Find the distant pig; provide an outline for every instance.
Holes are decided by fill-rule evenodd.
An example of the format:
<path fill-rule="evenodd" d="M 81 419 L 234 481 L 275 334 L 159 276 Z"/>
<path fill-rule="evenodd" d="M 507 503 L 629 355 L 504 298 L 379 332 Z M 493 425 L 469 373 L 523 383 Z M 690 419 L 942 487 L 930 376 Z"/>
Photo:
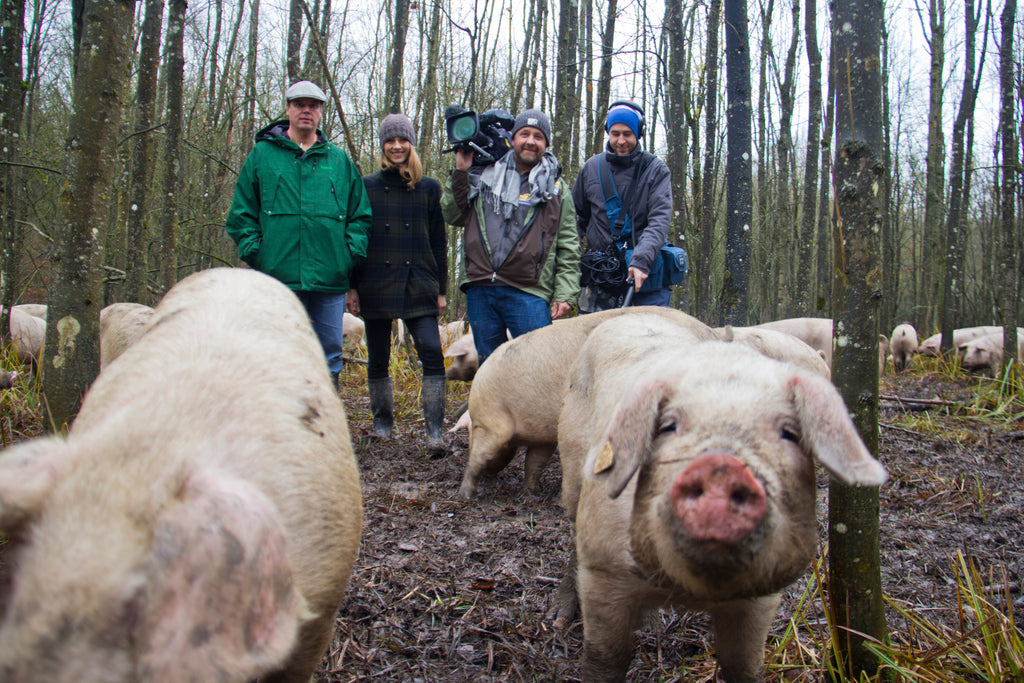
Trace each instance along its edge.
<path fill-rule="evenodd" d="M 958 352 L 962 357 L 961 364 L 964 369 L 993 377 L 997 375 L 1002 365 L 1004 340 L 1003 333 L 1001 329 L 997 334 L 977 338 L 963 344 L 958 348 Z M 1017 360 L 1021 361 L 1024 357 L 1024 328 L 1018 328 L 1017 341 L 1018 347 Z"/>
<path fill-rule="evenodd" d="M 12 310 L 20 310 L 29 315 L 46 320 L 47 314 L 47 304 L 31 303 L 27 303 L 25 304 L 19 304 L 12 307 Z"/>
<path fill-rule="evenodd" d="M 826 379 L 831 379 L 831 370 L 825 359 L 825 355 L 822 351 L 814 349 L 801 340 L 789 334 L 769 329 L 753 327 L 725 327 L 714 330 L 721 341 L 732 341 L 746 345 L 771 358 L 792 363 L 820 375 Z"/>
<path fill-rule="evenodd" d="M 493 474 L 507 466 L 520 446 L 527 446 L 524 484 L 527 491 L 536 492 L 543 469 L 550 460 L 557 443 L 558 414 L 568 372 L 576 353 L 590 332 L 598 325 L 614 317 L 630 318 L 642 315 L 664 317 L 673 325 L 693 330 L 701 339 L 715 338 L 711 329 L 692 316 L 667 307 L 630 307 L 609 310 L 556 321 L 550 325 L 530 332 L 499 346 L 481 367 L 474 378 L 469 397 L 469 413 L 472 419 L 469 442 L 469 457 L 460 488 L 462 497 L 472 498 L 477 490 L 477 481 L 482 474 Z"/>
<path fill-rule="evenodd" d="M 952 348 L 956 349 L 970 341 L 977 338 L 990 335 L 999 332 L 1002 328 L 998 326 L 976 326 L 978 327 L 961 328 L 953 331 L 953 341 Z M 927 357 L 936 357 L 940 355 L 941 339 L 941 333 L 929 337 L 919 344 L 918 349 L 918 354 Z"/>
<path fill-rule="evenodd" d="M 653 317 L 643 321 L 615 318 L 594 329 L 575 358 L 560 416 L 558 442 L 563 471 L 563 502 L 575 528 L 578 574 L 568 574 L 557 595 L 556 624 L 562 626 L 575 610 L 577 585 L 584 630 L 581 679 L 585 681 L 623 681 L 633 655 L 633 636 L 642 610 L 670 604 L 708 611 L 722 678 L 728 682 L 761 680 L 765 640 L 780 600 L 778 592 L 804 573 L 817 548 L 815 458 L 835 477 L 848 484 L 878 486 L 887 478 L 884 470 L 863 445 L 836 389 L 820 375 L 769 358 L 742 344 L 700 340 Z"/>
<path fill-rule="evenodd" d="M 895 371 L 900 372 L 906 369 L 918 348 L 918 336 L 915 328 L 910 323 L 902 323 L 894 328 L 889 342 Z"/>
<path fill-rule="evenodd" d="M 101 370 L 122 354 L 130 345 L 136 341 L 153 315 L 153 308 L 142 304 L 134 303 L 114 303 L 103 308 L 100 312 L 100 364 Z"/>
<path fill-rule="evenodd" d="M 45 318 L 35 316 L 26 310 L 23 305 L 12 306 L 10 318 L 10 333 L 16 357 L 19 362 L 25 365 L 38 363 L 42 356 L 42 352 L 46 331 L 46 322 Z"/>
<path fill-rule="evenodd" d="M 358 348 L 365 348 L 365 324 L 362 319 L 346 311 L 343 315 L 343 342 L 345 347 L 350 350 Z"/>
<path fill-rule="evenodd" d="M 459 320 L 447 323 L 439 322 L 439 335 L 441 340 L 442 348 L 446 349 L 463 336 L 468 330 L 468 326 L 466 322 L 462 320 Z"/>
<path fill-rule="evenodd" d="M 789 334 L 803 341 L 813 348 L 822 352 L 830 369 L 832 365 L 833 347 L 833 321 L 829 318 L 820 318 L 803 317 L 784 319 L 763 323 L 754 327 L 773 330 Z"/>
<path fill-rule="evenodd" d="M 43 437 L 0 451 L 0 528 L 12 541 L 6 560 L 13 571 L 0 628 L 0 680 L 21 682 L 246 681 L 256 678 L 308 683 L 328 644 L 359 544 L 362 516 L 359 480 L 342 403 L 331 385 L 319 344 L 299 299 L 276 280 L 250 269 L 217 268 L 196 273 L 175 285 L 160 302 L 144 335 L 98 375 L 66 440 Z"/>
<path fill-rule="evenodd" d="M 446 360 L 446 376 L 448 380 L 472 381 L 478 369 L 478 357 L 472 332 L 466 333 L 445 350 L 443 355 Z"/>

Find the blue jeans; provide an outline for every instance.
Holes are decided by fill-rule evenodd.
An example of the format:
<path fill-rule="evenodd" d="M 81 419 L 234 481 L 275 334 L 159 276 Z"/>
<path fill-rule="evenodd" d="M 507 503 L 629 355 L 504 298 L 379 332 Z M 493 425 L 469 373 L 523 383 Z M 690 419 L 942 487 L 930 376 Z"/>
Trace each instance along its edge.
<path fill-rule="evenodd" d="M 508 339 L 506 330 L 514 337 L 551 324 L 550 306 L 544 299 L 509 286 L 499 285 L 495 286 L 471 286 L 466 290 L 467 312 L 480 364 L 502 343 Z"/>
<path fill-rule="evenodd" d="M 294 291 L 305 308 L 325 354 L 325 358 L 329 371 L 333 374 L 341 373 L 343 365 L 342 353 L 343 345 L 343 317 L 346 299 L 345 294 L 330 293 L 311 291 Z"/>

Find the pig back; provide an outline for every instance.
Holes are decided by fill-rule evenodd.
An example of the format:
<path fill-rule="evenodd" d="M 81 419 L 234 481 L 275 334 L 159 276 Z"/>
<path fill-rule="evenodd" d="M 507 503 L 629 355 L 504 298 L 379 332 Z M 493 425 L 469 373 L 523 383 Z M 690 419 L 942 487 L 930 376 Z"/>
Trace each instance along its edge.
<path fill-rule="evenodd" d="M 188 277 L 169 291 L 155 311 L 146 333 L 100 374 L 91 388 L 65 442 L 50 438 L 28 443 L 0 460 L 0 468 L 38 466 L 42 473 L 22 474 L 23 491 L 0 486 L 0 525 L 28 539 L 18 547 L 19 572 L 0 633 L 0 668 L 18 680 L 84 680 L 244 680 L 276 670 L 284 680 L 308 680 L 322 656 L 357 553 L 362 517 L 359 481 L 343 406 L 331 388 L 321 349 L 300 303 L 283 285 L 258 272 L 240 269 L 213 269 Z M 70 624 L 69 633 L 56 648 L 50 635 L 59 624 Z"/>

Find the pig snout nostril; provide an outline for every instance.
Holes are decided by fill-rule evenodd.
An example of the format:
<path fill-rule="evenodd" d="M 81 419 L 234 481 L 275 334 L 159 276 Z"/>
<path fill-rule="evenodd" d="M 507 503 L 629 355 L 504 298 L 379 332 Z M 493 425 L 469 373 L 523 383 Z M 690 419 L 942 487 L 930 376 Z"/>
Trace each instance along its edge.
<path fill-rule="evenodd" d="M 685 533 L 694 540 L 724 543 L 737 543 L 751 533 L 763 519 L 766 512 L 767 498 L 764 488 L 743 463 L 731 455 L 717 453 L 703 456 L 694 461 L 679 474 L 670 489 L 669 496 L 673 510 Z"/>

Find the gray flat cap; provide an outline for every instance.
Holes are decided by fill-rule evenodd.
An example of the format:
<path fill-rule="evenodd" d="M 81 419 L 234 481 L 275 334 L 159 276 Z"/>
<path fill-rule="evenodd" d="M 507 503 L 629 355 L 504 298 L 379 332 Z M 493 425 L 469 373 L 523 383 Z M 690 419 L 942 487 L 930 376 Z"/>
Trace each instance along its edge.
<path fill-rule="evenodd" d="M 312 82 L 304 79 L 293 84 L 285 91 L 285 99 L 286 103 L 298 98 L 308 98 L 323 102 L 327 102 L 327 96 L 321 88 Z"/>

